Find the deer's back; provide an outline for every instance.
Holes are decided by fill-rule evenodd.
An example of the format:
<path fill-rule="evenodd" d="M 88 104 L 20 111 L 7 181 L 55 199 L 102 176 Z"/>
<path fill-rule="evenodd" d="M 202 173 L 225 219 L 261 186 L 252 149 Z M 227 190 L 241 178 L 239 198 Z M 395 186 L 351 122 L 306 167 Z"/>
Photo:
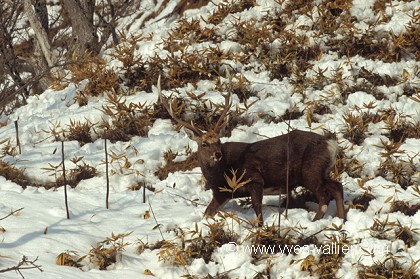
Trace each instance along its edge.
<path fill-rule="evenodd" d="M 286 174 L 289 173 L 289 183 L 292 187 L 303 184 L 302 177 L 302 168 L 309 168 L 320 169 L 315 164 L 321 165 L 321 168 L 328 168 L 331 158 L 327 146 L 327 140 L 324 136 L 311 132 L 295 130 L 287 134 L 249 144 L 245 143 L 225 143 L 224 148 L 226 163 L 226 168 L 225 173 L 230 173 L 230 169 L 239 170 L 239 175 L 246 171 L 244 179 L 259 180 L 264 184 L 265 191 L 269 193 L 271 189 L 278 194 L 279 188 L 283 188 L 286 183 Z M 245 188 L 238 192 L 238 196 L 244 195 L 249 191 Z M 286 165 L 289 160 L 289 166 Z"/>

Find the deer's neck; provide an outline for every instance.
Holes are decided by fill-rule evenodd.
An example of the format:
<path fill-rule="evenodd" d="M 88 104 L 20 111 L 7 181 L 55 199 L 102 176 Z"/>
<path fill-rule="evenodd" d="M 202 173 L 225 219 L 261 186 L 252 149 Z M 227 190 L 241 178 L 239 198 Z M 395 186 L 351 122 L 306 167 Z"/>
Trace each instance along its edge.
<path fill-rule="evenodd" d="M 203 175 L 205 178 L 209 187 L 213 188 L 214 187 L 218 188 L 225 184 L 224 174 L 225 170 L 225 161 L 222 159 L 217 165 L 211 166 L 206 165 L 204 162 L 200 162 L 200 165 Z"/>

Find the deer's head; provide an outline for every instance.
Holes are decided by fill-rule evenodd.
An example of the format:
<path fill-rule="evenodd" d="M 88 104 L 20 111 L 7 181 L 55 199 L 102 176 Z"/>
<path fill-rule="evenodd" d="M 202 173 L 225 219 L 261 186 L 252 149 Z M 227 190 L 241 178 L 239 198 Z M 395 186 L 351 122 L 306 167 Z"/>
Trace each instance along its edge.
<path fill-rule="evenodd" d="M 227 115 L 232 104 L 231 101 L 231 95 L 229 94 L 224 95 L 225 103 L 223 110 L 214 128 L 208 131 L 203 131 L 196 127 L 195 127 L 193 123 L 189 123 L 176 116 L 172 108 L 172 103 L 168 103 L 163 96 L 161 92 L 160 79 L 159 75 L 157 87 L 160 101 L 174 120 L 179 124 L 183 126 L 188 136 L 198 144 L 198 150 L 197 154 L 201 167 L 213 167 L 218 166 L 223 159 L 222 146 L 220 139 L 223 129 L 227 125 L 228 121 Z"/>

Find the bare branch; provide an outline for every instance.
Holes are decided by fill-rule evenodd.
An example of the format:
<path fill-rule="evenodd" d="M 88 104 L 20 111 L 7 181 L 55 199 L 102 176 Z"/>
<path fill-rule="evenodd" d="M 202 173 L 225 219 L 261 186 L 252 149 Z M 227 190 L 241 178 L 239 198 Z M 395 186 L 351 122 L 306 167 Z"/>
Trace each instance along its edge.
<path fill-rule="evenodd" d="M 13 215 L 18 212 L 24 209 L 23 207 L 21 208 L 20 208 L 11 212 L 7 215 L 4 217 L 0 218 L 0 220 L 3 220 L 7 218 L 12 215 Z"/>
<path fill-rule="evenodd" d="M 21 271 L 24 270 L 33 269 L 37 269 L 41 272 L 43 272 L 42 268 L 41 270 L 41 265 L 39 265 L 35 263 L 38 259 L 38 257 L 34 260 L 27 260 L 29 259 L 25 256 L 23 256 L 21 261 L 14 266 L 5 269 L 1 269 L 0 272 L 1 273 L 5 273 L 10 271 L 14 271 L 18 273 L 23 278 L 25 278 L 22 273 Z"/>

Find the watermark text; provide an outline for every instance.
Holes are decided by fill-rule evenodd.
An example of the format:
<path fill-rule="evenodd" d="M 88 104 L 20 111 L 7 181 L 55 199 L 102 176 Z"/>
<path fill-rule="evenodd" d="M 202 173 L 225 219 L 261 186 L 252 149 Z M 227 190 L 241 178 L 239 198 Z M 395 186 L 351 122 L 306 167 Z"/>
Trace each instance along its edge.
<path fill-rule="evenodd" d="M 390 252 L 389 247 L 385 245 L 381 247 L 377 247 L 363 248 L 359 246 L 353 246 L 345 244 L 332 242 L 332 243 L 317 245 L 298 245 L 300 244 L 289 245 L 238 245 L 234 242 L 229 242 L 225 247 L 226 252 L 237 252 L 250 254 L 257 255 L 271 255 L 278 254 L 283 255 L 294 254 L 296 255 L 301 253 L 320 254 L 328 255 L 335 254 L 343 254 L 356 253 L 360 254 L 369 251 L 372 253 L 383 253 L 385 254 Z"/>

